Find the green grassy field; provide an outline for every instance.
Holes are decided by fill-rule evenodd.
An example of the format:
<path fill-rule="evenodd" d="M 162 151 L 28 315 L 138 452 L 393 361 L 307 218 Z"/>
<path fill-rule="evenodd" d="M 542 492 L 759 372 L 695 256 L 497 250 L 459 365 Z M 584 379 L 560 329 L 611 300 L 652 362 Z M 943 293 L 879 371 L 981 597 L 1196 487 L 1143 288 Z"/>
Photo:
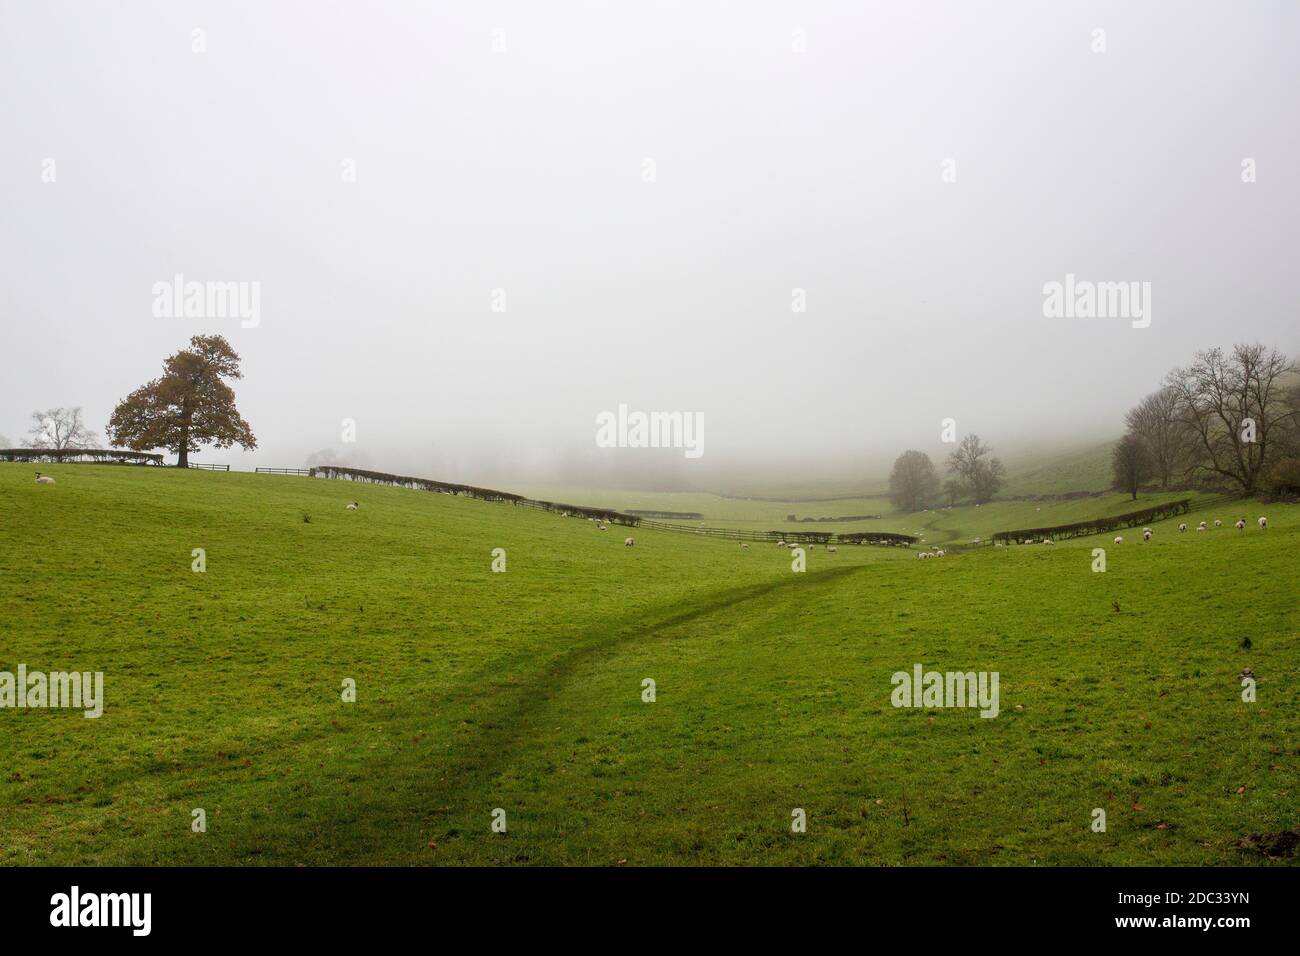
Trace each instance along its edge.
<path fill-rule="evenodd" d="M 1175 520 L 1158 523 L 1151 544 L 1088 537 L 1050 547 L 985 548 L 926 562 L 904 549 L 849 547 L 809 552 L 807 574 L 792 574 L 787 551 L 649 530 L 598 532 L 591 523 L 500 504 L 328 480 L 89 465 L 43 466 L 59 484 L 36 487 L 29 465 L 0 464 L 0 669 L 104 671 L 106 704 L 99 720 L 69 710 L 0 709 L 0 861 L 9 864 L 908 864 L 1275 864 L 1234 847 L 1241 836 L 1300 824 L 1299 508 L 1202 498 L 1190 521 L 1248 515 L 1251 527 L 1178 535 Z M 926 529 L 930 544 L 1136 507 L 1111 496 L 1049 505 L 1019 502 L 887 518 L 892 530 Z M 1002 711 L 992 720 L 968 709 L 894 709 L 890 675 L 919 663 L 936 670 L 998 671 Z M 758 503 L 737 502 L 725 522 L 771 523 Z M 1237 673 L 1249 666 L 1258 677 L 1258 702 L 1243 703 Z M 1107 548 L 1108 572 L 1091 572 L 1091 548 Z M 492 549 L 506 549 L 507 573 L 491 572 Z M 807 811 L 807 833 L 790 832 L 793 809 Z M 192 548 L 206 549 L 207 572 L 191 571 Z M 191 832 L 192 809 L 206 810 L 207 833 Z M 853 502 L 830 502 L 820 514 L 857 513 Z M 1107 832 L 1090 831 L 1094 807 L 1107 811 Z M 505 809 L 507 832 L 491 831 L 493 809 Z M 356 703 L 341 700 L 343 680 L 356 680 Z M 657 700 L 642 702 L 643 679 L 656 681 Z"/>

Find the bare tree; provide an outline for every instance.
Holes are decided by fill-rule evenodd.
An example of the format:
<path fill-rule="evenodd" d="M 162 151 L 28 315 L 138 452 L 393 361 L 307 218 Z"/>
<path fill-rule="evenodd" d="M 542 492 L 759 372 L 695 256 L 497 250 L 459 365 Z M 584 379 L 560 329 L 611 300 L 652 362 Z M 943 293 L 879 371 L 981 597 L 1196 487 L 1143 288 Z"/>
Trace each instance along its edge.
<path fill-rule="evenodd" d="M 897 508 L 913 513 L 924 507 L 927 501 L 937 495 L 939 490 L 939 480 L 932 461 L 925 453 L 914 450 L 907 450 L 896 459 L 890 478 L 890 497 Z"/>
<path fill-rule="evenodd" d="M 983 443 L 979 436 L 971 434 L 964 437 L 958 446 L 948 457 L 947 464 L 950 473 L 956 477 L 964 491 L 978 503 L 987 503 L 1004 483 L 1004 468 L 999 459 L 991 455 L 992 449 Z"/>
<path fill-rule="evenodd" d="M 1113 449 L 1112 462 L 1115 487 L 1131 494 L 1133 500 L 1136 500 L 1141 484 L 1150 477 L 1154 469 L 1154 457 L 1145 439 L 1131 431 L 1118 441 Z"/>
<path fill-rule="evenodd" d="M 957 479 L 953 477 L 949 477 L 944 480 L 942 487 L 943 493 L 949 506 L 955 505 L 964 493 L 962 483 Z"/>
<path fill-rule="evenodd" d="M 58 407 L 32 413 L 33 425 L 25 442 L 26 447 L 41 449 L 69 449 L 94 447 L 98 435 L 86 427 L 83 420 L 81 407 L 66 408 Z"/>
<path fill-rule="evenodd" d="M 1162 488 L 1167 488 L 1172 477 L 1184 473 L 1193 461 L 1195 453 L 1193 433 L 1178 416 L 1178 391 L 1169 387 L 1164 387 L 1146 397 L 1126 415 L 1126 424 L 1129 431 L 1143 440 L 1147 447 L 1153 476 L 1159 479 Z"/>
<path fill-rule="evenodd" d="M 1191 366 L 1171 371 L 1165 383 L 1175 391 L 1178 419 L 1190 430 L 1198 455 L 1191 469 L 1193 473 L 1214 476 L 1236 485 L 1246 494 L 1254 494 L 1260 477 L 1287 437 L 1297 426 L 1297 408 L 1289 401 L 1288 378 L 1297 372 L 1296 365 L 1278 351 L 1259 344 L 1237 344 L 1229 354 L 1217 348 L 1197 353 Z"/>

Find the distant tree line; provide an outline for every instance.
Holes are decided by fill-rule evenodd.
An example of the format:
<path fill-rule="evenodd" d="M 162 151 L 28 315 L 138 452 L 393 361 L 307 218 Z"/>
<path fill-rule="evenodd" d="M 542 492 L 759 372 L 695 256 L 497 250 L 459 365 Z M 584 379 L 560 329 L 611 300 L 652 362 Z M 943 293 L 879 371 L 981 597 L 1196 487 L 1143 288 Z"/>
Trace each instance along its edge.
<path fill-rule="evenodd" d="M 922 510 L 938 499 L 941 492 L 950 505 L 967 498 L 978 504 L 989 502 L 1005 482 L 1005 470 L 1001 461 L 992 454 L 992 449 L 977 435 L 971 434 L 964 437 L 946 460 L 947 476 L 941 487 L 936 470 L 929 456 L 918 450 L 906 450 L 894 463 L 890 478 L 890 498 L 895 507 L 910 512 Z"/>
<path fill-rule="evenodd" d="M 1112 449 L 1113 486 L 1136 499 L 1140 489 L 1155 483 L 1161 488 L 1197 486 L 1226 489 L 1249 496 L 1257 493 L 1300 494 L 1300 367 L 1277 349 L 1258 344 L 1237 344 L 1229 351 L 1217 348 L 1196 353 L 1190 365 L 1169 371 L 1158 389 L 1145 397 L 1125 415 L 1126 432 Z M 946 460 L 947 473 L 942 483 L 930 456 L 918 450 L 906 450 L 895 460 L 888 485 L 891 501 L 901 511 L 916 512 L 944 500 L 950 505 L 966 499 L 978 504 L 989 502 L 1005 482 L 1005 468 L 978 434 L 965 436 Z"/>
<path fill-rule="evenodd" d="M 1126 433 L 1114 448 L 1112 462 L 1115 486 L 1135 496 L 1142 485 L 1156 481 L 1162 489 L 1177 483 L 1226 488 L 1242 494 L 1300 492 L 1300 368 L 1277 349 L 1258 344 L 1237 344 L 1229 351 L 1216 348 L 1196 353 L 1190 365 L 1169 371 L 1159 389 L 1147 396 L 1126 414 Z"/>

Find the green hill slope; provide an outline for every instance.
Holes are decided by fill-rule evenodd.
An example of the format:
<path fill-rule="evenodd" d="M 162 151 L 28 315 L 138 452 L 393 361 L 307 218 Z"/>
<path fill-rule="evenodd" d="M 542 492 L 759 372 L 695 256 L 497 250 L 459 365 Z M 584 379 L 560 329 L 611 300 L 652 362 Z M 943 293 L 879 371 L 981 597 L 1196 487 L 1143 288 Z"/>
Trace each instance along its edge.
<path fill-rule="evenodd" d="M 0 860 L 6 863 L 360 863 L 1241 862 L 1232 842 L 1248 832 L 1294 826 L 1300 693 L 1289 673 L 1299 647 L 1294 581 L 1300 525 L 1297 509 L 1269 506 L 1271 528 L 1179 535 L 1165 522 L 1151 545 L 1112 546 L 1107 574 L 1090 572 L 1092 538 L 1051 548 L 1004 548 L 920 562 L 907 550 L 844 547 L 809 552 L 807 574 L 792 574 L 788 552 L 685 535 L 612 529 L 501 504 L 323 480 L 101 466 L 50 466 L 58 485 L 36 487 L 27 466 L 0 464 L 0 669 L 104 671 L 106 704 L 99 720 L 69 710 L 1 709 Z M 1001 714 L 989 720 L 972 711 L 893 709 L 890 674 L 913 666 L 1001 672 Z M 1242 704 L 1235 674 L 1248 665 L 1259 675 L 1259 703 Z M 942 532 L 964 537 L 973 527 L 958 512 L 936 513 Z M 1100 805 L 1112 815 L 1107 834 L 1089 832 L 1090 812 Z M 807 810 L 808 833 L 790 833 L 792 809 Z M 507 573 L 491 572 L 492 549 L 506 549 Z M 191 571 L 193 548 L 206 549 L 207 572 Z M 194 809 L 206 811 L 207 833 L 190 830 Z M 506 811 L 507 832 L 491 831 L 493 809 Z M 340 699 L 344 680 L 356 681 L 356 703 Z M 656 681 L 657 700 L 642 702 L 644 679 Z"/>

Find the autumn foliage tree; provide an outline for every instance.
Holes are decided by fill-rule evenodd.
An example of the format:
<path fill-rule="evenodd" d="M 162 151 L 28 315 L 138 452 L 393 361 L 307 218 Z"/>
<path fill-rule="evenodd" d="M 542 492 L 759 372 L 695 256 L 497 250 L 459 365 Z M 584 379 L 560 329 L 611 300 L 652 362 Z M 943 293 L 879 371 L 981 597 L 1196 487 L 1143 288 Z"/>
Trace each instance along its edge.
<path fill-rule="evenodd" d="M 247 421 L 243 419 L 236 408 L 234 392 L 224 379 L 241 379 L 240 359 L 223 335 L 192 336 L 189 349 L 178 351 L 165 361 L 163 375 L 135 390 L 117 405 L 108 423 L 108 435 L 114 444 L 140 451 L 163 448 L 178 454 L 178 467 L 188 467 L 188 455 L 206 445 L 224 449 L 238 443 L 244 449 L 256 449 L 256 440 Z"/>

